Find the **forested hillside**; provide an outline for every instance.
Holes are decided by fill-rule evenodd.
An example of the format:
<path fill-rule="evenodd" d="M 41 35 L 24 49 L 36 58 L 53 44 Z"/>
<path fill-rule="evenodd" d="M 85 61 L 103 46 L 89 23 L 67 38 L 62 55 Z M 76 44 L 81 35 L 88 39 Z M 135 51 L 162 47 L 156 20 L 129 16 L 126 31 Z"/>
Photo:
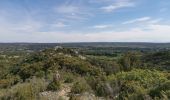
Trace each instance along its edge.
<path fill-rule="evenodd" d="M 79 46 L 80 47 L 65 47 L 57 46 L 40 49 L 35 49 L 35 48 L 27 50 L 22 47 L 22 51 L 18 51 L 18 47 L 14 46 L 11 48 L 6 46 L 1 48 L 0 59 L 0 99 L 3 100 L 65 100 L 166 100 L 170 99 L 170 73 L 169 75 L 170 67 L 170 52 L 166 48 L 162 48 L 158 50 L 157 48 L 151 48 L 153 49 L 134 47 L 136 48 L 124 47 L 102 47 L 95 46 L 91 47 L 87 46 L 83 47 Z M 6 51 L 7 47 L 9 51 Z M 14 49 L 12 48 L 17 47 Z"/>

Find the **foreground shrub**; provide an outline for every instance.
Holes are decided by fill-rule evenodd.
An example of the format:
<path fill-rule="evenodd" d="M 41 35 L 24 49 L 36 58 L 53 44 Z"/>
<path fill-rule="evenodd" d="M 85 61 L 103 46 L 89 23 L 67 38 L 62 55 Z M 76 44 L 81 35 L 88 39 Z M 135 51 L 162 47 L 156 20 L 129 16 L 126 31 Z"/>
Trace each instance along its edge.
<path fill-rule="evenodd" d="M 70 73 L 66 72 L 68 73 L 63 73 L 64 75 L 63 74 L 63 79 L 65 83 L 72 83 L 76 77 L 71 73 Z"/>
<path fill-rule="evenodd" d="M 49 90 L 56 91 L 60 89 L 61 87 L 61 83 L 58 81 L 54 81 L 50 83 L 49 84 L 47 88 Z"/>
<path fill-rule="evenodd" d="M 115 75 L 109 76 L 110 81 L 112 81 L 111 83 L 117 82 L 118 85 L 115 87 L 120 87 L 117 95 L 119 96 L 116 96 L 120 99 L 125 99 L 136 100 L 138 98 L 144 99 L 147 98 L 156 98 L 154 97 L 159 96 L 159 98 L 163 98 L 162 97 L 161 93 L 166 90 L 167 92 L 169 89 L 169 83 L 167 78 L 164 73 L 159 71 L 153 70 L 148 70 L 134 69 L 134 70 L 127 72 L 122 72 L 118 73 Z M 168 92 L 166 93 L 163 94 L 167 96 Z M 112 87 L 113 89 L 115 88 L 114 84 Z M 113 79 L 110 78 L 114 77 L 113 78 Z M 151 93 L 150 91 L 151 89 Z"/>
<path fill-rule="evenodd" d="M 8 75 L 4 78 L 6 79 L 0 79 L 0 88 L 7 88 L 12 86 L 13 85 L 14 85 L 20 81 L 20 77 L 16 75 L 17 76 Z"/>
<path fill-rule="evenodd" d="M 81 80 L 73 84 L 73 86 L 71 90 L 71 93 L 78 94 L 80 94 L 86 92 L 91 91 L 91 88 L 90 87 L 85 80 Z"/>
<path fill-rule="evenodd" d="M 168 81 L 155 88 L 151 90 L 149 94 L 153 97 L 151 98 L 159 97 L 160 98 L 164 95 L 166 95 L 169 99 L 170 97 L 170 81 Z"/>
<path fill-rule="evenodd" d="M 4 90 L 4 91 L 3 95 L 2 93 L 0 99 L 3 100 L 36 100 L 39 96 L 39 92 L 41 92 L 45 90 L 46 89 L 46 85 L 44 80 L 43 79 L 39 79 L 35 78 L 33 79 L 32 79 L 27 82 L 23 83 L 19 83 L 11 88 L 9 89 Z"/>
<path fill-rule="evenodd" d="M 113 90 L 109 88 L 111 88 L 109 83 L 107 82 L 106 77 L 107 76 L 99 76 L 97 77 L 88 77 L 87 80 L 88 84 L 89 84 L 97 96 L 104 96 L 105 97 L 109 95 L 112 91 Z"/>

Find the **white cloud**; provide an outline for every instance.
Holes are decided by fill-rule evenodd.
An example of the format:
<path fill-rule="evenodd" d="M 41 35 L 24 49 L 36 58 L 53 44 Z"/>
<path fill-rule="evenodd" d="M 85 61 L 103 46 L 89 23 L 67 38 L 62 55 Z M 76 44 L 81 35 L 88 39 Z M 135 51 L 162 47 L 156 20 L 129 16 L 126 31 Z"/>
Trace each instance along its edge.
<path fill-rule="evenodd" d="M 28 34 L 20 34 L 13 32 L 7 31 L 4 33 L 0 32 L 0 39 L 1 41 L 16 42 L 16 41 L 19 42 L 123 42 L 121 41 L 126 42 L 170 42 L 170 25 L 151 24 L 147 26 L 146 26 L 148 30 L 145 30 L 141 28 L 133 28 L 129 30 L 123 31 L 111 31 L 91 32 L 87 33 L 83 32 L 82 33 L 78 32 L 72 32 L 68 33 L 64 32 L 55 32 L 57 31 L 49 32 L 31 32 Z"/>
<path fill-rule="evenodd" d="M 112 0 L 90 0 L 87 2 L 92 3 L 105 3 L 109 2 L 109 3 L 114 1 Z"/>
<path fill-rule="evenodd" d="M 131 7 L 134 7 L 136 5 L 132 2 L 128 2 L 122 1 L 124 2 L 117 2 L 111 5 L 103 7 L 101 9 L 107 12 L 111 12 L 119 9 Z"/>
<path fill-rule="evenodd" d="M 159 18 L 157 19 L 153 19 L 147 22 L 150 24 L 155 24 L 159 23 L 162 19 L 163 18 Z"/>
<path fill-rule="evenodd" d="M 129 24 L 141 22 L 147 21 L 151 19 L 150 17 L 141 17 L 143 18 L 139 18 L 131 20 L 124 22 L 122 23 L 125 24 Z"/>
<path fill-rule="evenodd" d="M 121 2 L 130 2 L 135 0 L 89 0 L 89 3 L 99 3 L 100 5 L 100 3 L 104 4 L 108 4 L 118 2 L 116 3 Z"/>
<path fill-rule="evenodd" d="M 112 27 L 112 25 L 95 25 L 97 26 L 93 26 L 93 28 L 98 29 L 103 29 Z"/>
<path fill-rule="evenodd" d="M 111 42 L 115 41 L 120 42 L 118 41 L 129 42 L 170 42 L 169 37 L 170 39 L 170 25 L 163 25 L 155 24 L 157 25 L 152 24 L 150 25 L 148 25 L 147 28 L 149 30 L 145 30 L 141 28 L 133 28 L 129 30 L 125 31 L 118 31 L 120 32 L 112 31 L 107 31 L 92 33 L 87 34 L 84 36 L 88 37 L 88 41 L 92 41 L 96 42 L 100 41 L 107 42 Z"/>
<path fill-rule="evenodd" d="M 55 24 L 52 24 L 52 27 L 62 28 L 65 27 L 69 26 L 61 22 L 59 22 Z"/>
<path fill-rule="evenodd" d="M 155 24 L 159 23 L 162 19 L 163 18 L 154 19 L 150 17 L 140 17 L 142 18 L 138 18 L 131 20 L 126 21 L 121 24 L 132 24 L 136 23 L 137 24 L 142 24 L 140 23 L 148 25 L 151 24 Z"/>

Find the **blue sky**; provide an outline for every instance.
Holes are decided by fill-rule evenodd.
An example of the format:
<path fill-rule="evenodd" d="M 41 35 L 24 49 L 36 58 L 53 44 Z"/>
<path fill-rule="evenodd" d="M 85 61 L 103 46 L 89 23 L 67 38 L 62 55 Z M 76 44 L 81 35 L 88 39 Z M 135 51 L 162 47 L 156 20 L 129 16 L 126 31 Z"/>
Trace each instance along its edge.
<path fill-rule="evenodd" d="M 0 42 L 170 42 L 170 0 L 0 0 Z"/>

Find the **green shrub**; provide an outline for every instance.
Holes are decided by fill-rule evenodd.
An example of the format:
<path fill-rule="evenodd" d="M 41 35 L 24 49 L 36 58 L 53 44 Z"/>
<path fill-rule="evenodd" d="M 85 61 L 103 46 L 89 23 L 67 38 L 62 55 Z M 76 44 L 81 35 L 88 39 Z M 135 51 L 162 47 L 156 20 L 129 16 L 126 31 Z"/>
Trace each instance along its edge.
<path fill-rule="evenodd" d="M 107 87 L 105 83 L 103 82 L 99 82 L 96 87 L 96 94 L 99 96 L 108 96 L 107 88 L 105 87 Z"/>
<path fill-rule="evenodd" d="M 124 54 L 119 60 L 120 61 L 118 61 L 121 67 L 121 70 L 124 71 L 129 71 L 133 69 L 133 68 L 137 68 L 141 66 L 140 53 L 136 52 L 128 52 Z"/>
<path fill-rule="evenodd" d="M 73 77 L 66 77 L 64 82 L 67 83 L 72 83 L 74 81 Z"/>
<path fill-rule="evenodd" d="M 17 76 L 7 75 L 5 79 L 0 79 L 0 88 L 6 88 L 10 87 L 14 85 L 20 81 L 20 77 L 16 75 Z"/>
<path fill-rule="evenodd" d="M 61 83 L 58 81 L 54 81 L 50 83 L 49 84 L 47 88 L 49 90 L 56 91 L 60 89 L 61 87 Z"/>
<path fill-rule="evenodd" d="M 158 97 L 161 98 L 162 96 L 162 92 L 166 92 L 163 94 L 166 94 L 170 99 L 170 95 L 168 91 L 170 91 L 170 81 L 168 81 L 155 88 L 151 90 L 149 94 L 153 97 L 152 98 Z"/>
<path fill-rule="evenodd" d="M 108 89 L 108 86 L 111 85 L 107 83 L 106 76 L 100 76 L 96 77 L 88 77 L 87 80 L 88 83 L 91 87 L 97 96 L 108 96 L 110 93 L 110 89 Z"/>
<path fill-rule="evenodd" d="M 75 80 L 73 79 L 76 78 L 73 74 L 69 73 L 64 73 L 65 75 L 63 77 L 65 83 L 71 83 Z"/>
<path fill-rule="evenodd" d="M 78 82 L 74 83 L 72 89 L 71 88 L 71 93 L 77 94 L 81 94 L 82 93 L 91 91 L 91 89 L 89 85 L 87 84 L 85 80 L 79 80 Z"/>
<path fill-rule="evenodd" d="M 150 70 L 134 69 L 128 72 L 122 72 L 118 73 L 115 75 L 109 76 L 109 80 L 112 84 L 113 83 L 117 81 L 117 87 L 119 87 L 118 96 L 121 99 L 125 99 L 135 100 L 135 98 L 143 98 L 143 99 L 147 97 L 148 98 L 154 98 L 158 96 L 158 98 L 161 98 L 162 96 L 162 91 L 164 91 L 165 93 L 164 93 L 167 97 L 168 91 L 166 94 L 166 91 L 170 90 L 169 89 L 169 85 L 167 77 L 164 73 L 159 71 L 153 70 L 152 71 Z M 113 90 L 115 87 L 116 86 L 112 86 Z"/>
<path fill-rule="evenodd" d="M 35 99 L 39 97 L 39 93 L 45 90 L 46 89 L 46 85 L 44 80 L 42 79 L 32 78 L 34 79 L 32 79 L 27 82 L 23 83 L 19 83 L 11 88 L 7 89 L 1 93 L 1 95 L 0 99 L 3 100 L 37 100 Z"/>

